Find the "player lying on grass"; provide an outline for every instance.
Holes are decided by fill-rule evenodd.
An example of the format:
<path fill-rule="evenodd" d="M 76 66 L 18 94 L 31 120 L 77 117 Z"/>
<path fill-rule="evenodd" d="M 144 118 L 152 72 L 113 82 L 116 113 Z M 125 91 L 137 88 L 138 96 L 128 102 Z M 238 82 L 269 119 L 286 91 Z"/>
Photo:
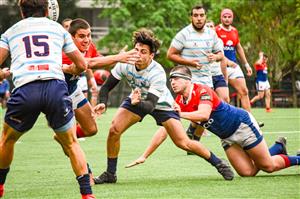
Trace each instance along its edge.
<path fill-rule="evenodd" d="M 213 165 L 226 180 L 231 180 L 234 176 L 230 167 L 223 161 L 218 158 L 200 143 L 189 139 L 186 134 L 177 112 L 172 107 L 174 100 L 169 90 L 166 85 L 166 75 L 162 66 L 153 59 L 156 52 L 160 44 L 151 31 L 143 29 L 134 33 L 133 38 L 134 49 L 138 52 L 139 58 L 135 65 L 118 63 L 111 72 L 111 74 L 102 87 L 100 91 L 100 104 L 95 107 L 95 111 L 101 113 L 105 110 L 109 92 L 119 83 L 122 78 L 126 79 L 133 91 L 131 95 L 124 100 L 113 119 L 109 130 L 109 134 L 107 140 L 107 170 L 99 176 L 94 178 L 95 184 L 112 183 L 116 183 L 117 179 L 116 173 L 118 156 L 120 149 L 120 139 L 122 134 L 131 126 L 140 121 L 149 113 L 155 119 L 157 124 L 166 128 L 175 145 L 184 150 L 192 152 L 200 156 Z"/>
<path fill-rule="evenodd" d="M 260 169 L 269 173 L 283 169 L 291 166 L 300 164 L 300 156 L 288 156 L 286 149 L 286 141 L 284 137 L 279 138 L 273 146 L 268 149 L 267 145 L 259 128 L 257 123 L 252 115 L 246 111 L 242 109 L 234 107 L 226 103 L 221 101 L 214 91 L 208 87 L 203 85 L 191 83 L 191 71 L 185 66 L 178 66 L 173 68 L 170 74 L 171 88 L 177 94 L 175 108 L 178 112 L 181 118 L 190 120 L 206 128 L 216 135 L 221 139 L 224 150 L 231 164 L 240 176 L 255 176 Z M 166 130 L 162 128 L 154 136 L 151 143 L 142 156 L 127 166 L 130 167 L 144 162 L 157 147 L 166 139 L 167 135 Z"/>

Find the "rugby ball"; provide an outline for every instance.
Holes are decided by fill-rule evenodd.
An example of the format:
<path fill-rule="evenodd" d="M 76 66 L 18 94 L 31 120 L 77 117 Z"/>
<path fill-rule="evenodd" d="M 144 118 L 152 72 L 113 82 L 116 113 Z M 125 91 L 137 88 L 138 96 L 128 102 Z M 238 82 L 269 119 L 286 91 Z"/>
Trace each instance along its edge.
<path fill-rule="evenodd" d="M 110 74 L 110 72 L 102 69 L 99 69 L 94 72 L 94 77 L 96 81 L 97 85 L 102 85 L 108 77 Z"/>
<path fill-rule="evenodd" d="M 57 0 L 48 0 L 48 18 L 52 20 L 57 21 L 59 17 L 59 6 Z"/>

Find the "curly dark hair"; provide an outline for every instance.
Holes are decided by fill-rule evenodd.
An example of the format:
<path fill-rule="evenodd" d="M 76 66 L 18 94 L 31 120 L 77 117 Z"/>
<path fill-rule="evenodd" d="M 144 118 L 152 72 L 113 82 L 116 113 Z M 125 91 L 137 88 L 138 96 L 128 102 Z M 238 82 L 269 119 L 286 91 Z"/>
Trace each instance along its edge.
<path fill-rule="evenodd" d="M 160 47 L 160 43 L 158 39 L 155 37 L 154 33 L 150 30 L 145 28 L 141 28 L 133 33 L 133 41 L 134 47 L 137 43 L 141 43 L 149 46 L 150 48 L 151 53 L 156 53 L 159 47 Z"/>

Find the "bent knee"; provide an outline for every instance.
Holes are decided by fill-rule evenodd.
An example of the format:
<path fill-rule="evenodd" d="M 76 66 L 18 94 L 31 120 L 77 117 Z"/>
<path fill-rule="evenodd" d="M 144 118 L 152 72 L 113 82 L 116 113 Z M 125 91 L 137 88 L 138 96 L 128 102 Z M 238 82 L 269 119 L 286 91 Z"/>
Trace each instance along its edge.
<path fill-rule="evenodd" d="M 261 166 L 260 169 L 268 173 L 271 173 L 275 171 L 275 166 L 271 165 L 263 165 L 265 166 Z"/>
<path fill-rule="evenodd" d="M 243 87 L 238 90 L 240 91 L 238 91 L 241 96 L 245 96 L 248 95 L 248 91 L 247 87 Z"/>
<path fill-rule="evenodd" d="M 256 175 L 257 173 L 257 171 L 252 170 L 248 169 L 250 170 L 238 171 L 236 172 L 242 177 L 252 177 Z"/>
<path fill-rule="evenodd" d="M 182 140 L 178 140 L 174 141 L 174 143 L 177 147 L 182 149 L 185 150 L 189 150 L 190 148 L 188 144 L 189 140 L 190 139 L 180 139 Z"/>

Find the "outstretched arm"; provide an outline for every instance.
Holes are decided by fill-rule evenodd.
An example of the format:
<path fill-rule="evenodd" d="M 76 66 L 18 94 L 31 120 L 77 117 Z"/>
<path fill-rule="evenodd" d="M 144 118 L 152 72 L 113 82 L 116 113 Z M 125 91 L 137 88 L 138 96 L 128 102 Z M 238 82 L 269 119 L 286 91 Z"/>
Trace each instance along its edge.
<path fill-rule="evenodd" d="M 138 158 L 129 164 L 125 166 L 125 168 L 129 168 L 137 165 L 140 164 L 144 163 L 147 158 L 162 144 L 167 137 L 167 135 L 168 135 L 166 130 L 164 127 L 160 127 L 157 131 L 152 138 L 151 142 L 150 143 L 142 155 Z"/>
<path fill-rule="evenodd" d="M 118 62 L 126 63 L 134 65 L 137 60 L 139 57 L 136 51 L 134 49 L 127 52 L 121 52 L 118 54 L 92 58 L 88 61 L 89 68 L 96 69 L 102 68 L 105 66 L 107 66 L 115 64 Z"/>

